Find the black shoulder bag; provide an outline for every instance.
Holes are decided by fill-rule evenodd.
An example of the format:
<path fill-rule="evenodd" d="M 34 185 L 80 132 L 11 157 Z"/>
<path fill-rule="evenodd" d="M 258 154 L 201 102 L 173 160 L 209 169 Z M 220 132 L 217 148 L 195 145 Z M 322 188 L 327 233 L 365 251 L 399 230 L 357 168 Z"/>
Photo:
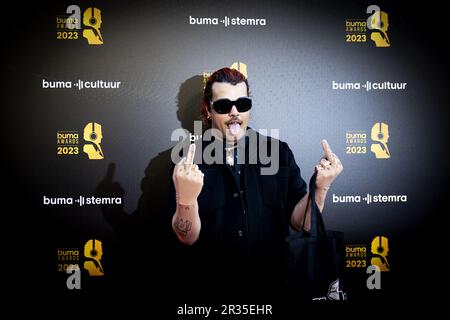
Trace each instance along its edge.
<path fill-rule="evenodd" d="M 343 233 L 336 231 L 326 231 L 321 213 L 315 201 L 316 173 L 311 178 L 309 185 L 309 194 L 308 203 L 311 207 L 311 228 L 309 233 L 303 230 L 290 235 L 286 238 L 287 252 L 287 275 L 286 284 L 293 294 L 305 298 L 315 300 L 346 300 L 346 294 L 343 290 L 342 283 L 343 259 L 344 250 L 343 245 Z"/>

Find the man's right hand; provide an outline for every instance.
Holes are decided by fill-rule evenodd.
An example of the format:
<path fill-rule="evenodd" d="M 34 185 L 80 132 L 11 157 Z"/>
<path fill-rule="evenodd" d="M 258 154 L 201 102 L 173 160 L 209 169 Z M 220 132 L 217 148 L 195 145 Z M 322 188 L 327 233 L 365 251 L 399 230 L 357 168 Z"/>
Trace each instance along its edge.
<path fill-rule="evenodd" d="M 175 166 L 172 177 L 175 186 L 177 199 L 177 203 L 183 205 L 191 205 L 196 203 L 198 197 L 202 189 L 203 185 L 203 179 L 204 175 L 199 169 L 197 165 L 193 164 L 193 161 L 195 153 L 195 144 L 191 144 L 189 148 L 187 157 L 182 158 L 179 163 Z"/>

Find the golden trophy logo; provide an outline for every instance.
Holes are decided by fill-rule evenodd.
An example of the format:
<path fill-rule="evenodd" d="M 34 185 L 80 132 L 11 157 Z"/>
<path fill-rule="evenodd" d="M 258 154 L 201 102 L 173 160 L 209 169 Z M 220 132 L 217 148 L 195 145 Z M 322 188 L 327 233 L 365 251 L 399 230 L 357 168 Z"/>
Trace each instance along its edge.
<path fill-rule="evenodd" d="M 377 159 L 390 159 L 390 153 L 387 145 L 389 137 L 389 128 L 387 124 L 380 122 L 373 124 L 371 133 L 371 137 L 374 142 L 373 142 L 371 146 L 371 150 L 375 155 Z"/>
<path fill-rule="evenodd" d="M 100 30 L 102 22 L 101 17 L 101 10 L 94 7 L 89 7 L 84 11 L 83 18 L 83 23 L 85 27 L 83 31 L 83 37 L 87 39 L 89 45 L 99 45 L 103 44 L 103 39 Z"/>
<path fill-rule="evenodd" d="M 371 249 L 372 256 L 371 261 L 371 265 L 375 265 L 375 266 L 379 267 L 380 271 L 384 272 L 386 271 L 390 271 L 390 267 L 387 259 L 388 251 L 389 251 L 388 244 L 388 240 L 386 237 L 382 236 L 377 236 L 372 240 Z"/>
<path fill-rule="evenodd" d="M 61 40 L 82 40 L 81 33 L 87 41 L 89 45 L 101 45 L 104 43 L 101 32 L 102 19 L 101 10 L 94 7 L 88 7 L 83 13 L 83 19 L 81 19 L 81 8 L 77 5 L 69 5 L 66 9 L 66 15 L 58 15 L 56 18 L 56 39 Z"/>
<path fill-rule="evenodd" d="M 247 65 L 245 63 L 241 62 L 235 62 L 229 67 L 232 69 L 234 69 L 238 71 L 244 75 L 246 79 L 247 77 L 248 79 L 247 70 Z"/>
<path fill-rule="evenodd" d="M 245 77 L 246 78 L 248 78 L 247 71 L 247 66 L 245 63 L 241 62 L 234 62 L 230 67 L 230 69 L 234 69 L 242 73 Z M 203 72 L 203 91 L 205 87 L 208 80 L 212 73 L 213 72 L 207 71 L 205 72 Z"/>
<path fill-rule="evenodd" d="M 86 259 L 84 263 L 84 268 L 88 271 L 90 276 L 104 276 L 104 271 L 101 263 L 101 259 L 103 254 L 102 249 L 102 242 L 95 239 L 91 239 L 86 242 L 84 249 L 84 255 Z"/>
<path fill-rule="evenodd" d="M 367 27 L 371 30 L 371 34 L 370 39 L 375 42 L 376 47 L 390 47 L 390 43 L 389 38 L 387 32 L 389 25 L 388 19 L 388 15 L 385 11 L 381 11 L 379 7 L 375 5 L 372 5 L 367 8 L 367 13 L 371 14 L 367 20 Z"/>
<path fill-rule="evenodd" d="M 100 146 L 102 138 L 102 126 L 97 123 L 93 122 L 87 124 L 84 129 L 84 139 L 86 142 L 83 147 L 83 152 L 87 154 L 90 160 L 99 160 L 104 159 L 104 157 L 101 146 Z"/>

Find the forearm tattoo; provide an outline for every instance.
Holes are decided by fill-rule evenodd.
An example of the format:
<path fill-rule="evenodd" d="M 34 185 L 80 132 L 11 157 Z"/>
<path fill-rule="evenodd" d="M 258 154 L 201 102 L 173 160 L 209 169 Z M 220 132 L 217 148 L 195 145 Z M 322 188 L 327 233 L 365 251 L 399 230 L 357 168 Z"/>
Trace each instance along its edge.
<path fill-rule="evenodd" d="M 180 219 L 182 218 L 177 217 L 174 223 L 174 227 L 176 232 L 181 236 L 186 237 L 187 233 L 191 230 L 192 224 L 192 222 L 186 219 L 187 220 Z"/>

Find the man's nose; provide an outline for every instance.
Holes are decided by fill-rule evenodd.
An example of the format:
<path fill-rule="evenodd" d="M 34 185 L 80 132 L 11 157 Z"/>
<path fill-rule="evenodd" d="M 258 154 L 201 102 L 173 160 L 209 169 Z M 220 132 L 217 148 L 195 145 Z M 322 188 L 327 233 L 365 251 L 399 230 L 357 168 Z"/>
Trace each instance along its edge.
<path fill-rule="evenodd" d="M 233 105 L 231 110 L 230 111 L 229 116 L 234 117 L 238 115 L 239 115 L 239 111 L 237 109 L 235 105 Z"/>

